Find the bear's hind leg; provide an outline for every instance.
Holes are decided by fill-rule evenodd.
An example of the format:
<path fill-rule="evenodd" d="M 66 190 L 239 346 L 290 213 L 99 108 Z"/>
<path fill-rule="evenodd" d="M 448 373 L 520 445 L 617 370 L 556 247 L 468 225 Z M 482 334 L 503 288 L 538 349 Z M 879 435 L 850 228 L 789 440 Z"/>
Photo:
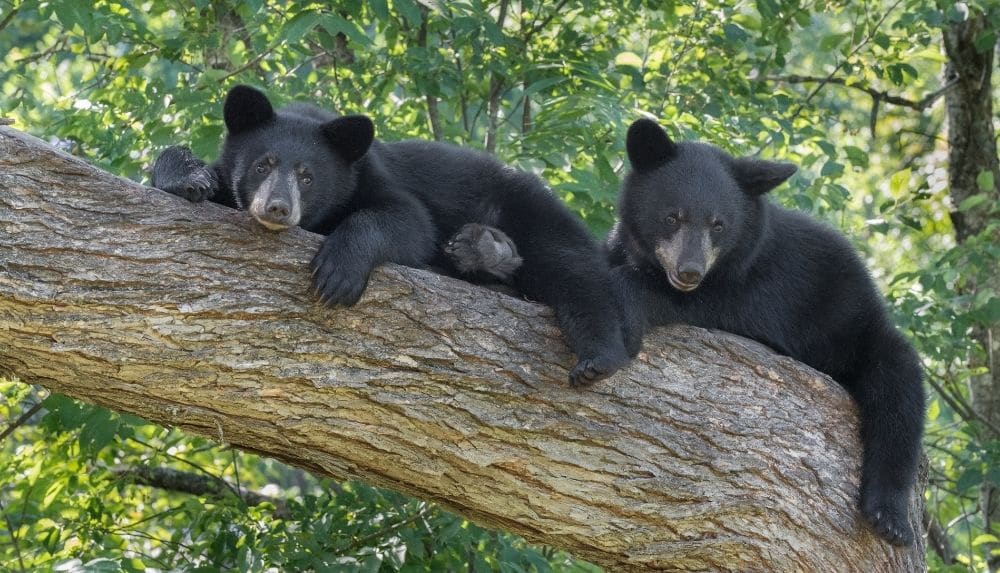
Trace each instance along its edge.
<path fill-rule="evenodd" d="M 510 218 L 503 228 L 517 244 L 523 259 L 521 267 L 514 275 L 514 285 L 522 296 L 539 301 L 553 308 L 562 333 L 579 360 L 569 373 L 570 386 L 583 387 L 610 376 L 629 362 L 629 356 L 625 347 L 622 320 L 615 298 L 609 267 L 603 255 L 586 230 L 558 207 L 554 206 L 550 209 L 538 205 L 533 212 L 522 210 L 507 213 Z"/>
<path fill-rule="evenodd" d="M 921 380 L 921 366 L 916 354 L 906 341 L 894 330 L 885 334 L 879 347 L 872 350 L 872 362 L 857 380 L 854 393 L 860 408 L 862 441 L 864 449 L 860 495 L 861 511 L 877 533 L 893 545 L 909 545 L 913 543 L 914 531 L 910 521 L 909 503 L 916 478 L 924 419 L 924 393 Z"/>
<path fill-rule="evenodd" d="M 524 263 L 512 239 L 497 228 L 475 223 L 470 223 L 462 226 L 443 249 L 458 270 L 464 275 L 474 275 L 478 273 L 485 273 L 504 283 L 510 283 L 514 273 Z"/>

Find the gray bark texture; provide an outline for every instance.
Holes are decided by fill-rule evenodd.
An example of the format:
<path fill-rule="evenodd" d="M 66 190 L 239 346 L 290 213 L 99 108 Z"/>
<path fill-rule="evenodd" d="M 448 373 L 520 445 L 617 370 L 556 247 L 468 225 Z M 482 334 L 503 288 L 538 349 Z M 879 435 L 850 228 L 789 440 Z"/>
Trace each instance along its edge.
<path fill-rule="evenodd" d="M 994 125 L 992 76 L 994 68 L 996 44 L 982 51 L 976 49 L 976 38 L 990 28 L 988 17 L 981 12 L 962 22 L 952 24 L 943 28 L 943 41 L 948 60 L 946 75 L 956 81 L 956 88 L 946 95 L 949 159 L 949 191 L 956 209 L 951 216 L 958 242 L 965 242 L 989 230 L 990 225 L 995 225 L 991 236 L 985 237 L 987 242 L 1000 243 L 1000 232 L 996 228 L 992 210 L 1000 197 L 1000 162 Z M 1000 322 L 977 324 L 971 334 L 984 350 L 984 356 L 971 358 L 971 366 L 985 369 L 984 373 L 970 378 L 972 406 L 979 417 L 990 424 L 983 427 L 983 441 L 1000 439 L 1000 434 L 994 429 L 1000 427 Z M 986 478 L 981 485 L 979 502 L 984 531 L 991 532 L 1000 521 L 1000 484 Z M 968 294 L 975 294 L 979 288 L 994 289 L 1000 282 L 1000 268 L 984 268 L 966 289 Z M 994 554 L 1000 544 L 984 543 L 981 547 L 989 572 L 1000 571 L 1000 555 Z M 957 208 L 964 200 L 981 193 L 987 194 L 989 201 L 961 213 Z M 993 189 L 985 190 L 980 188 L 976 178 L 985 171 L 993 174 Z"/>
<path fill-rule="evenodd" d="M 356 478 L 438 503 L 478 523 L 515 532 L 535 542 L 557 546 L 614 571 L 923 571 L 924 545 L 894 549 L 870 532 L 856 508 L 860 459 L 856 410 L 847 393 L 825 376 L 753 342 L 729 334 L 680 326 L 654 332 L 631 367 L 585 391 L 570 390 L 565 379 L 573 360 L 546 307 L 422 271 L 389 265 L 376 272 L 362 301 L 352 309 L 320 308 L 309 291 L 308 262 L 321 238 L 298 229 L 276 235 L 261 228 L 245 214 L 212 204 L 196 205 L 106 173 L 11 128 L 0 128 L 0 374 L 217 440 L 334 478 Z M 913 527 L 920 531 L 920 489 L 912 492 Z"/>

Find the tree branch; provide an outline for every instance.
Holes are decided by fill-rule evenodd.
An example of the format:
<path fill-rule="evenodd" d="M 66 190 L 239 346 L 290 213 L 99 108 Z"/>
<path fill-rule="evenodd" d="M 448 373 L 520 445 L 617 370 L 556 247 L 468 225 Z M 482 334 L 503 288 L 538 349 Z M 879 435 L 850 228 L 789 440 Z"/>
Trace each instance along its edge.
<path fill-rule="evenodd" d="M 20 10 L 20 6 L 12 9 L 0 22 L 0 32 L 7 27 Z"/>
<path fill-rule="evenodd" d="M 42 402 L 38 402 L 31 407 L 15 420 L 8 425 L 0 434 L 0 440 L 3 440 L 19 427 L 25 423 L 40 410 L 42 409 Z"/>
<path fill-rule="evenodd" d="M 957 83 L 955 79 L 949 81 L 939 89 L 929 93 L 919 100 L 914 100 L 891 94 L 886 91 L 876 89 L 865 83 L 850 83 L 847 78 L 835 77 L 802 76 L 794 75 L 768 76 L 764 80 L 796 84 L 805 83 L 827 83 L 840 85 L 867 93 L 875 100 L 909 108 L 919 111 L 927 109 L 954 87 Z"/>
<path fill-rule="evenodd" d="M 269 503 L 275 506 L 275 516 L 286 519 L 289 515 L 289 511 L 284 500 L 258 493 L 230 483 L 221 478 L 208 475 L 201 475 L 163 467 L 131 466 L 119 466 L 112 469 L 112 473 L 121 478 L 127 479 L 136 484 L 182 493 L 219 499 L 236 494 L 248 505 L 252 506 Z"/>
<path fill-rule="evenodd" d="M 440 119 L 438 104 L 438 99 L 434 95 L 427 93 L 425 97 L 429 122 L 434 140 L 439 141 L 443 140 L 443 131 Z M 429 10 L 425 5 L 420 5 L 421 23 L 418 33 L 417 42 L 417 46 L 425 50 L 427 49 L 428 41 L 428 28 Z"/>
<path fill-rule="evenodd" d="M 538 542 L 563 548 L 615 571 L 696 570 L 776 570 L 922 571 L 923 546 L 894 550 L 871 533 L 857 511 L 859 456 L 856 409 L 845 391 L 827 378 L 760 345 L 729 334 L 680 326 L 651 333 L 640 356 L 620 374 L 586 391 L 571 390 L 564 381 L 572 359 L 547 308 L 423 271 L 389 265 L 376 272 L 362 301 L 351 309 L 323 310 L 310 295 L 308 261 L 322 238 L 299 229 L 272 234 L 243 213 L 212 204 L 197 205 L 110 175 L 11 128 L 0 131 L 0 374 L 208 437 L 338 479 L 353 477 L 439 503 L 483 525 L 512 531 Z M 921 492 L 912 492 L 913 528 L 921 526 Z"/>
<path fill-rule="evenodd" d="M 500 102 L 504 87 L 504 83 L 503 76 L 496 71 L 491 72 L 490 86 L 487 103 L 487 115 L 488 119 L 485 146 L 485 150 L 490 153 L 494 153 L 496 148 L 496 142 Z M 497 20 L 497 25 L 502 34 L 508 11 L 509 0 L 501 0 Z"/>

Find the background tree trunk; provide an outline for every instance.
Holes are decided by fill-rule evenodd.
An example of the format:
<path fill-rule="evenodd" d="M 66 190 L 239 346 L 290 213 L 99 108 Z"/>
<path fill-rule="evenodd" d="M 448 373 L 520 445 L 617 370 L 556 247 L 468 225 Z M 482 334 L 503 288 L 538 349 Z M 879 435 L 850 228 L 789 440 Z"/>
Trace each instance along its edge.
<path fill-rule="evenodd" d="M 1000 162 L 993 122 L 993 94 L 992 77 L 996 44 L 977 51 L 976 39 L 991 27 L 985 14 L 975 13 L 970 19 L 943 27 L 943 41 L 948 60 L 946 75 L 957 84 L 946 96 L 949 160 L 949 190 L 955 210 L 950 214 L 959 244 L 988 231 L 990 224 L 994 225 L 993 236 L 986 238 L 994 244 L 1000 243 L 1000 236 L 992 211 L 1000 197 Z M 984 373 L 970 378 L 971 402 L 976 414 L 991 425 L 982 425 L 982 441 L 1000 440 L 1000 434 L 994 429 L 1000 427 L 1000 324 L 995 322 L 977 324 L 971 334 L 984 350 L 984 357 L 974 356 L 971 360 L 972 366 L 984 369 Z M 986 476 L 980 488 L 980 506 L 984 532 L 992 532 L 1000 521 L 1000 485 Z M 981 276 L 971 277 L 968 293 L 974 295 L 979 288 L 995 289 L 1000 282 L 1000 270 L 984 268 Z M 1000 571 L 1000 555 L 993 554 L 1000 544 L 986 543 L 980 547 L 990 572 Z M 957 210 L 964 200 L 981 193 L 988 195 L 988 201 L 964 211 Z M 992 187 L 983 189 L 978 180 L 984 172 L 992 174 Z"/>
<path fill-rule="evenodd" d="M 571 391 L 565 381 L 572 359 L 545 307 L 421 271 L 392 266 L 377 271 L 362 302 L 353 309 L 325 310 L 310 295 L 307 263 L 321 238 L 298 229 L 279 234 L 265 231 L 244 214 L 211 204 L 196 205 L 109 175 L 10 128 L 0 128 L 0 374 L 205 436 L 336 478 L 354 477 L 439 503 L 481 524 L 513 531 L 534 541 L 558 546 L 613 570 L 864 571 L 922 571 L 924 545 L 895 550 L 869 532 L 856 508 L 860 453 L 854 406 L 846 393 L 829 379 L 760 345 L 732 335 L 685 327 L 660 330 L 649 337 L 638 361 L 617 376 L 586 391 Z M 913 526 L 920 531 L 920 491 L 913 491 Z"/>

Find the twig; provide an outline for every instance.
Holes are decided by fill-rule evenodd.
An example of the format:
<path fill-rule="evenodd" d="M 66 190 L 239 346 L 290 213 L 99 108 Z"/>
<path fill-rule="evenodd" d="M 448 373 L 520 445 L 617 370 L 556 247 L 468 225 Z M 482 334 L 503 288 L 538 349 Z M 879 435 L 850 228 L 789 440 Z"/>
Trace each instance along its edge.
<path fill-rule="evenodd" d="M 8 13 L 0 23 L 0 30 L 3 30 L 10 23 L 20 10 L 20 5 L 19 7 L 12 9 L 10 13 Z"/>
<path fill-rule="evenodd" d="M 839 61 L 834 68 L 826 77 L 816 79 L 818 84 L 797 107 L 789 118 L 789 122 L 794 121 L 802 112 L 808 104 L 826 85 L 830 83 L 843 66 L 865 46 L 871 41 L 877 31 L 893 11 L 901 4 L 903 0 L 896 0 L 893 4 L 888 7 L 866 36 L 865 39 L 855 46 L 848 55 Z M 766 140 L 756 151 L 754 155 L 759 154 L 765 147 L 773 142 L 773 133 Z M 877 109 L 872 110 L 877 114 Z"/>
<path fill-rule="evenodd" d="M 0 512 L 2 512 L 11 536 L 12 543 L 19 562 L 20 571 L 26 571 L 26 569 L 21 552 L 18 539 L 17 532 L 14 528 L 9 516 L 6 511 L 1 498 L 0 501 Z"/>
<path fill-rule="evenodd" d="M 546 18 L 539 23 L 531 27 L 524 35 L 524 41 L 526 45 L 534 35 L 538 33 L 548 25 L 556 15 L 562 13 L 562 9 L 568 2 L 568 0 L 561 0 L 555 7 L 546 17 Z"/>
<path fill-rule="evenodd" d="M 941 559 L 945 565 L 951 565 L 955 563 L 955 555 L 947 535 L 940 523 L 925 507 L 923 513 L 923 520 L 924 528 L 928 536 L 928 544 Z"/>
<path fill-rule="evenodd" d="M 4 439 L 20 426 L 27 422 L 30 418 L 42 408 L 42 401 L 35 404 L 25 412 L 16 420 L 7 426 L 0 434 L 0 440 Z M 0 125 L 4 124 L 2 119 L 0 119 Z M 9 123 L 13 123 L 12 119 Z"/>
<path fill-rule="evenodd" d="M 426 516 L 432 506 L 426 503 L 415 514 L 406 519 L 379 530 L 373 533 L 358 539 L 352 543 L 352 549 L 358 549 L 366 547 L 370 541 L 383 537 L 405 526 L 413 523 Z"/>

